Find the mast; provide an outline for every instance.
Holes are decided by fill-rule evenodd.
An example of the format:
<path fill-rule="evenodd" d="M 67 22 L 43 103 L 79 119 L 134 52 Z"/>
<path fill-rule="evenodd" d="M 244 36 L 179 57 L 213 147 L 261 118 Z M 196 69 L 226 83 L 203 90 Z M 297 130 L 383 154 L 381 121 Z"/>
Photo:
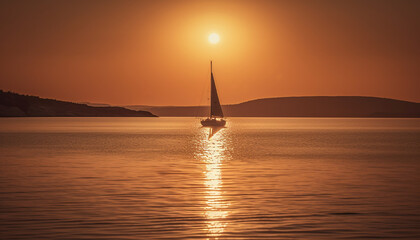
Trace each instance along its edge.
<path fill-rule="evenodd" d="M 210 109 L 209 116 L 211 119 L 212 115 L 212 101 L 213 103 L 212 98 L 212 87 L 209 88 L 211 88 L 210 105 Z M 210 82 L 211 87 L 212 85 L 212 80 L 213 76 L 212 69 L 212 59 L 210 62 L 211 75 Z"/>

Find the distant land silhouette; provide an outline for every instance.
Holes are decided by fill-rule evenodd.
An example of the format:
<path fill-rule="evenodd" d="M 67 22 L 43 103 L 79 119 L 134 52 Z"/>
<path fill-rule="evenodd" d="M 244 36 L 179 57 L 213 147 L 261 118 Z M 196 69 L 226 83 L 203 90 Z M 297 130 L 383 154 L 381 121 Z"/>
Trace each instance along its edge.
<path fill-rule="evenodd" d="M 354 96 L 309 96 L 307 97 L 284 97 L 259 99 L 236 104 L 222 106 L 226 117 L 389 117 L 420 118 L 420 103 L 411 102 L 385 98 Z M 207 116 L 209 111 L 209 107 L 181 106 L 124 106 L 130 109 L 149 111 L 159 116 Z"/>
<path fill-rule="evenodd" d="M 98 107 L 111 107 L 113 106 L 109 104 L 97 103 L 83 102 L 79 102 L 79 104 L 84 104 L 89 106 Z"/>
<path fill-rule="evenodd" d="M 0 117 L 156 117 L 156 116 L 146 111 L 131 110 L 121 107 L 95 107 L 84 104 L 75 103 L 42 98 L 34 96 L 23 95 L 10 92 L 7 92 L 0 90 Z"/>

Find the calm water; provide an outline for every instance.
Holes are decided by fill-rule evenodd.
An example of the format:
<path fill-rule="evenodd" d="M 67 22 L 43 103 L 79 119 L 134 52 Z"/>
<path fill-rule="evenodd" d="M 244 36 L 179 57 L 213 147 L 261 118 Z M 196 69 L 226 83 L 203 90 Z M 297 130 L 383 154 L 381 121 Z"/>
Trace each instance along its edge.
<path fill-rule="evenodd" d="M 420 239 L 420 119 L 382 119 L 230 118 L 227 127 L 218 131 L 209 139 L 210 129 L 200 128 L 198 119 L 188 118 L 9 118 L 0 120 L 0 234 L 2 239 L 241 239 L 308 239 L 401 238 Z"/>

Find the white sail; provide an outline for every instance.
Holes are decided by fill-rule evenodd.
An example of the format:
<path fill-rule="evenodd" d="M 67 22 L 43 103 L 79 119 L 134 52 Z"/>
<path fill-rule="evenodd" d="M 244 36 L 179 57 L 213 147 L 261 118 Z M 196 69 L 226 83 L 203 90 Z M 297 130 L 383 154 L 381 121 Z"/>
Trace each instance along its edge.
<path fill-rule="evenodd" d="M 216 87 L 212 71 L 212 61 L 211 64 L 211 105 L 210 116 L 211 118 L 216 117 L 224 118 L 222 117 L 224 117 L 222 109 L 220 103 Z"/>

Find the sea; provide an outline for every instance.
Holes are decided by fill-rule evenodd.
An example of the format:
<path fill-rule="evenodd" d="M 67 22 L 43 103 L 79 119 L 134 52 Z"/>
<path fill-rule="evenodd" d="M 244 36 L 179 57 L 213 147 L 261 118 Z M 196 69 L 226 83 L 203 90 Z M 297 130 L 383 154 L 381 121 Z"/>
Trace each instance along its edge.
<path fill-rule="evenodd" d="M 226 128 L 202 128 L 198 118 L 0 118 L 0 239 L 373 239 L 420 239 L 420 119 L 376 118 L 228 118 Z"/>

